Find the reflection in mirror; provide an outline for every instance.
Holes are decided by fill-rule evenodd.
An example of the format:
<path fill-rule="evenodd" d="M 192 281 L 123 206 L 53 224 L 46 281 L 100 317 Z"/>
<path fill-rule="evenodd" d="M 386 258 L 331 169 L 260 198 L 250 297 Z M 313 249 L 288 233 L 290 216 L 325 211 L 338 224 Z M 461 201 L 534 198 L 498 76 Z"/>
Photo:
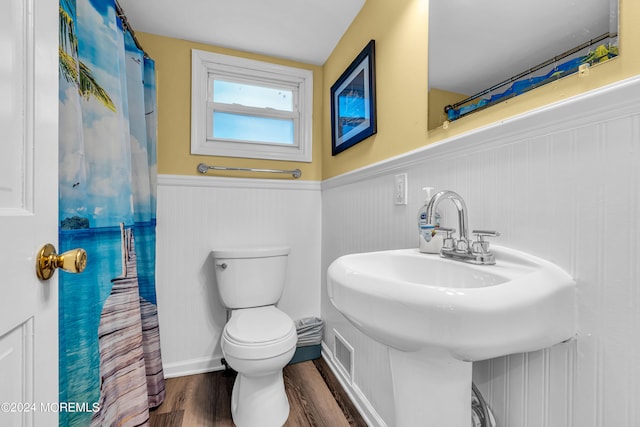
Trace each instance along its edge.
<path fill-rule="evenodd" d="M 434 0 L 429 3 L 429 130 L 441 126 L 446 120 L 451 121 L 576 72 L 596 63 L 605 61 L 617 55 L 618 0 L 486 0 L 481 2 L 474 0 Z"/>

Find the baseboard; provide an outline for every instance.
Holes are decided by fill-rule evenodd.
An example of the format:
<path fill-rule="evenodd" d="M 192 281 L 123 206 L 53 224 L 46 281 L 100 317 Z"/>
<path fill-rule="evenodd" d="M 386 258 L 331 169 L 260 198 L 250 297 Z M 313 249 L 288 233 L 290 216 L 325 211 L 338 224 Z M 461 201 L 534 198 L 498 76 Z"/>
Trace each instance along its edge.
<path fill-rule="evenodd" d="M 322 345 L 322 356 L 346 393 L 354 405 L 369 427 L 388 427 L 384 421 L 379 415 L 355 383 L 348 381 L 340 369 L 338 369 L 331 350 L 323 340 Z"/>
<path fill-rule="evenodd" d="M 203 373 L 222 370 L 225 368 L 219 357 L 214 357 L 210 358 L 205 358 L 195 359 L 173 363 L 163 363 L 164 374 L 165 378 L 172 378 Z"/>

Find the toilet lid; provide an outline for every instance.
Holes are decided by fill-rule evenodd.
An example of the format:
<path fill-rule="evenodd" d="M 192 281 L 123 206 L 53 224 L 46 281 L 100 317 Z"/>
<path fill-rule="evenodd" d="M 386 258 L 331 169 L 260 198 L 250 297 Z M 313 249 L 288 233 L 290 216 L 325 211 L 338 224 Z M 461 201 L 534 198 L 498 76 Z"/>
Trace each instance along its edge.
<path fill-rule="evenodd" d="M 266 306 L 248 309 L 241 309 L 234 311 L 226 326 L 226 333 L 229 338 L 236 342 L 250 345 L 255 344 L 261 345 L 269 342 L 281 340 L 289 335 L 296 328 L 291 318 L 284 313 L 273 306 Z"/>
<path fill-rule="evenodd" d="M 273 306 L 234 310 L 223 331 L 223 351 L 232 353 L 237 357 L 252 358 L 267 358 L 282 354 L 295 347 L 297 340 L 297 335 L 295 325 L 292 319 L 284 313 Z"/>

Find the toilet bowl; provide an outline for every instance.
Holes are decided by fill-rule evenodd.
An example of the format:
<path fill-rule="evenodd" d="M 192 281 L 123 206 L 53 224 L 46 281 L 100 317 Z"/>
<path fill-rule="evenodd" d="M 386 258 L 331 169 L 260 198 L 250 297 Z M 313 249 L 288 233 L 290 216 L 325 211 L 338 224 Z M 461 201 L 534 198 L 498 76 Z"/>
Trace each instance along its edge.
<path fill-rule="evenodd" d="M 282 370 L 291 359 L 296 349 L 297 337 L 295 324 L 289 316 L 275 306 L 281 295 L 284 284 L 288 247 L 222 250 L 212 251 L 215 262 L 218 287 L 223 304 L 230 310 L 230 316 L 223 330 L 221 341 L 222 352 L 228 365 L 238 372 L 232 391 L 231 411 L 234 423 L 239 427 L 280 427 L 286 422 L 289 412 L 289 405 L 284 386 Z"/>
<path fill-rule="evenodd" d="M 296 330 L 293 321 L 284 313 L 272 306 L 234 310 L 223 332 L 222 343 L 222 350 L 228 364 L 238 372 L 233 388 L 231 405 L 233 420 L 238 427 L 251 426 L 281 426 L 286 422 L 289 412 L 289 404 L 286 396 L 282 374 L 282 369 L 291 359 L 295 351 L 297 340 Z"/>

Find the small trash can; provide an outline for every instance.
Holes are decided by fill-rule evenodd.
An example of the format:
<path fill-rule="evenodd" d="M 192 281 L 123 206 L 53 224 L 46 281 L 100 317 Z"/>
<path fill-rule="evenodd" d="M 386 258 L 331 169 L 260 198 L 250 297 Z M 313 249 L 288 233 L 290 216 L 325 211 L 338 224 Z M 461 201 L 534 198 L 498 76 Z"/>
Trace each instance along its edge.
<path fill-rule="evenodd" d="M 321 345 L 324 323 L 322 319 L 315 317 L 309 317 L 295 321 L 297 333 L 297 345 L 296 350 L 289 364 L 292 364 L 319 358 L 321 354 Z"/>

